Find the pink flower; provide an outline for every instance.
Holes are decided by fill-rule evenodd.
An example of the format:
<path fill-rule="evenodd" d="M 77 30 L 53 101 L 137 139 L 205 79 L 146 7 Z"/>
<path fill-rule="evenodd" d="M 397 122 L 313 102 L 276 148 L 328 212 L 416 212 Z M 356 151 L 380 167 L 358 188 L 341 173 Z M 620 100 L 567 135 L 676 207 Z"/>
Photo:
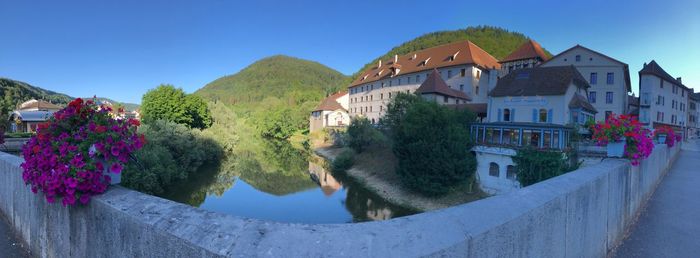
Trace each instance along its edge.
<path fill-rule="evenodd" d="M 117 174 L 121 173 L 121 172 L 123 168 L 121 164 L 117 162 L 116 162 L 110 167 L 110 171 Z"/>

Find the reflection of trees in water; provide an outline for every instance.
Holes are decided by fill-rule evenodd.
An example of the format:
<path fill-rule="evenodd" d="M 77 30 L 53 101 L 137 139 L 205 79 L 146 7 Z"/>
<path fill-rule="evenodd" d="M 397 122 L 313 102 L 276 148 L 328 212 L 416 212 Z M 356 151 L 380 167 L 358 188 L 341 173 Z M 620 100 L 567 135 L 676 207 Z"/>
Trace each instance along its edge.
<path fill-rule="evenodd" d="M 322 158 L 313 154 L 309 160 L 309 173 L 314 176 L 322 188 L 327 187 L 334 192 L 342 186 L 346 192 L 345 207 L 353 216 L 353 221 L 365 221 L 384 220 L 417 213 L 405 208 L 391 204 L 379 196 L 369 191 L 353 179 L 342 173 L 331 173 L 328 168 L 329 164 Z"/>

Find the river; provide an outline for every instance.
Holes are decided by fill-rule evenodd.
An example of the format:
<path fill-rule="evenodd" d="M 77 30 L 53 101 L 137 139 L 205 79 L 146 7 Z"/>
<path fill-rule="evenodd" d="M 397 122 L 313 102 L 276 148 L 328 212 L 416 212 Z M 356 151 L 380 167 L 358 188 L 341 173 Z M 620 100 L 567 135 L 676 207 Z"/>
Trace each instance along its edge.
<path fill-rule="evenodd" d="M 204 167 L 192 178 L 167 190 L 163 197 L 168 199 L 204 209 L 244 217 L 283 222 L 304 223 L 352 223 L 388 219 L 413 214 L 417 212 L 389 203 L 343 173 L 335 173 L 327 169 L 328 165 L 323 158 L 304 150 L 295 149 L 287 141 L 266 141 L 255 150 L 238 152 L 215 166 Z"/>

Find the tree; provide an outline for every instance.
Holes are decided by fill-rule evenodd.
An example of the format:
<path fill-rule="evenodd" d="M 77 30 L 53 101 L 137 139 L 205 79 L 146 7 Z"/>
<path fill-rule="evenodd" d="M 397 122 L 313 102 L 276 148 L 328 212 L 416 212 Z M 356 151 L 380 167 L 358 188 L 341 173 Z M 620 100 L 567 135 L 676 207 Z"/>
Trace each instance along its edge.
<path fill-rule="evenodd" d="M 360 153 L 370 146 L 374 144 L 378 144 L 383 142 L 383 137 L 379 131 L 375 129 L 367 118 L 363 117 L 358 117 L 353 119 L 348 127 L 347 132 L 349 138 L 348 145 L 358 153 Z"/>
<path fill-rule="evenodd" d="M 393 151 L 398 160 L 397 173 L 405 184 L 411 188 L 426 195 L 439 195 L 447 193 L 451 187 L 460 184 L 473 175 L 476 169 L 476 160 L 469 152 L 472 146 L 467 125 L 474 120 L 474 115 L 467 111 L 461 112 L 446 108 L 435 103 L 416 98 L 411 101 L 404 109 L 396 109 L 388 112 L 397 119 L 390 129 L 394 140 Z"/>
<path fill-rule="evenodd" d="M 185 125 L 191 128 L 196 128 L 203 129 L 209 127 L 212 121 L 210 112 L 206 104 L 200 97 L 192 95 L 187 95 L 182 89 L 169 85 L 161 85 L 156 88 L 148 91 L 142 98 L 141 114 L 145 123 L 161 119 Z"/>

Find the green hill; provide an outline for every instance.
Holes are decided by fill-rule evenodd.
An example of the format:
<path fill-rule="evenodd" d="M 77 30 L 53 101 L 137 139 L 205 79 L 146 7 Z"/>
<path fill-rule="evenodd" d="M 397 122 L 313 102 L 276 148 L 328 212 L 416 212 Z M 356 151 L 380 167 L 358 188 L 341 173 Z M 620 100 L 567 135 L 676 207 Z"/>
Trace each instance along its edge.
<path fill-rule="evenodd" d="M 469 27 L 457 30 L 432 32 L 418 37 L 393 48 L 386 54 L 373 60 L 362 67 L 356 74 L 377 63 L 379 59 L 386 60 L 391 58 L 395 55 L 403 55 L 411 52 L 441 45 L 460 41 L 469 40 L 480 47 L 493 56 L 498 59 L 502 59 L 515 50 L 529 38 L 519 32 L 511 32 L 501 28 L 489 26 L 478 26 L 476 27 Z M 546 54 L 551 55 L 549 52 L 545 50 Z"/>
<path fill-rule="evenodd" d="M 67 95 L 55 92 L 31 85 L 27 83 L 6 78 L 0 78 L 0 91 L 3 95 L 2 102 L 3 107 L 11 109 L 15 107 L 19 104 L 31 99 L 42 99 L 58 105 L 65 105 L 73 99 Z"/>
<path fill-rule="evenodd" d="M 121 105 L 127 111 L 132 111 L 140 108 L 140 106 L 139 104 L 131 103 L 120 102 L 109 98 L 99 97 L 97 97 L 97 100 L 100 101 L 105 101 L 110 103 L 113 105 L 117 106 Z M 83 99 L 92 99 L 92 97 L 87 97 Z"/>
<path fill-rule="evenodd" d="M 318 102 L 327 94 L 332 93 L 344 87 L 348 81 L 348 77 L 328 67 L 316 62 L 281 55 L 277 55 L 259 60 L 235 74 L 219 78 L 194 93 L 208 99 L 222 101 L 228 104 L 245 104 L 254 106 L 265 99 L 270 97 L 279 99 L 291 104 L 297 105 L 307 101 Z"/>

